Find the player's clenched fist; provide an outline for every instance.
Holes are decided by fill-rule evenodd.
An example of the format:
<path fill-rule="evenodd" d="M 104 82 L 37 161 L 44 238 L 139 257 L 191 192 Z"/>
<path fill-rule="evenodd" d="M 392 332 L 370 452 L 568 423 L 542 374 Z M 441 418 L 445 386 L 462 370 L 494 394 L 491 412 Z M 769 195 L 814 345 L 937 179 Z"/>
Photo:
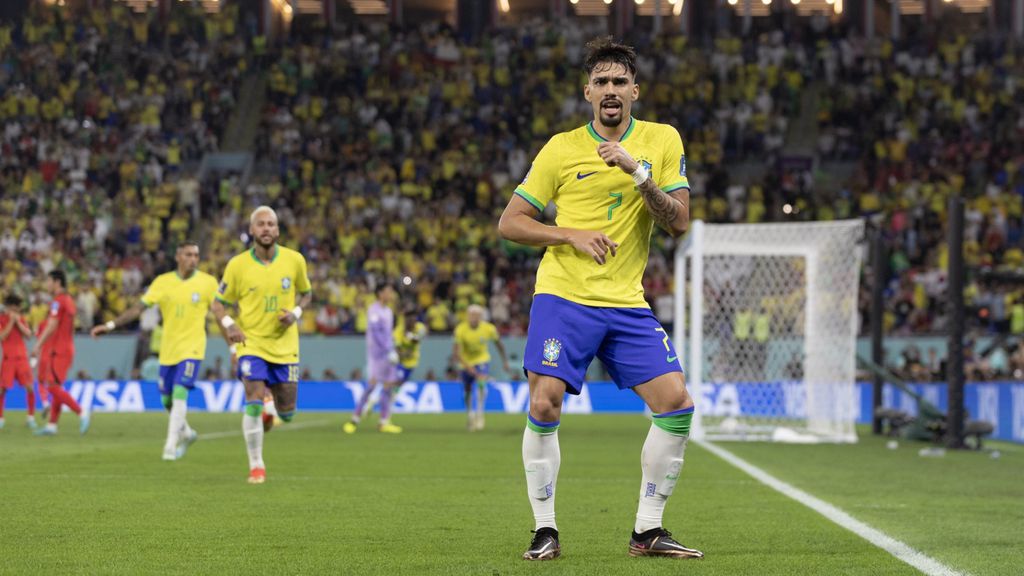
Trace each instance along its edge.
<path fill-rule="evenodd" d="M 279 315 L 278 319 L 281 324 L 286 327 L 290 326 L 295 323 L 297 319 L 294 314 L 290 311 L 286 311 Z"/>
<path fill-rule="evenodd" d="M 594 259 L 598 264 L 604 264 L 606 260 L 606 255 L 609 251 L 614 258 L 618 245 L 603 233 L 598 231 L 580 230 L 572 230 L 569 234 L 569 242 L 575 249 L 588 255 Z"/>
<path fill-rule="evenodd" d="M 225 329 L 229 341 L 235 344 L 242 343 L 246 342 L 246 337 L 240 328 L 235 323 Z"/>
<path fill-rule="evenodd" d="M 639 165 L 625 149 L 621 145 L 619 142 L 612 142 L 610 141 L 599 144 L 597 151 L 602 160 L 609 166 L 617 166 L 629 175 L 635 172 Z"/>

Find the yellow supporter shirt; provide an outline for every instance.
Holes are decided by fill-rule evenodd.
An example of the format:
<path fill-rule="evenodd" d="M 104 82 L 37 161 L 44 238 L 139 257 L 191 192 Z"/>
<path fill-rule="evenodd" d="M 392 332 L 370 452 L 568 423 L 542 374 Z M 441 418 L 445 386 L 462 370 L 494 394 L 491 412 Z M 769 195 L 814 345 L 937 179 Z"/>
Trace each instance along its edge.
<path fill-rule="evenodd" d="M 500 339 L 494 324 L 482 320 L 476 328 L 472 328 L 466 320 L 456 326 L 454 333 L 455 342 L 458 344 L 463 368 L 489 363 L 491 359 L 489 352 L 488 343 Z"/>
<path fill-rule="evenodd" d="M 237 322 L 246 337 L 246 342 L 238 345 L 238 357 L 249 355 L 256 356 L 268 362 L 280 364 L 294 364 L 299 362 L 299 333 L 297 323 L 286 327 L 278 319 L 282 313 L 295 307 L 297 296 L 311 291 L 305 258 L 298 252 L 278 245 L 271 263 L 264 263 L 257 259 L 253 248 L 235 256 L 228 263 L 221 281 L 218 299 L 226 304 L 240 307 Z"/>
<path fill-rule="evenodd" d="M 202 360 L 205 355 L 207 335 L 205 321 L 210 305 L 217 293 L 217 283 L 214 277 L 198 270 L 186 279 L 182 279 L 175 270 L 158 276 L 149 287 L 141 300 L 146 306 L 159 306 L 162 319 L 163 335 L 160 346 L 159 363 L 166 366 L 174 365 L 186 360 Z"/>
<path fill-rule="evenodd" d="M 607 166 L 597 153 L 597 145 L 605 140 L 588 124 L 583 127 L 555 135 L 538 154 L 525 178 L 515 192 L 540 211 L 552 200 L 557 208 L 556 225 L 570 228 L 602 231 L 619 245 L 616 255 L 601 265 L 568 244 L 548 247 L 537 272 L 535 294 L 551 294 L 587 306 L 647 308 L 642 285 L 654 223 L 631 177 L 618 168 Z M 629 127 L 619 142 L 636 161 L 647 167 L 658 186 L 666 193 L 688 188 L 683 145 L 678 132 L 669 125 L 640 121 L 631 118 Z"/>

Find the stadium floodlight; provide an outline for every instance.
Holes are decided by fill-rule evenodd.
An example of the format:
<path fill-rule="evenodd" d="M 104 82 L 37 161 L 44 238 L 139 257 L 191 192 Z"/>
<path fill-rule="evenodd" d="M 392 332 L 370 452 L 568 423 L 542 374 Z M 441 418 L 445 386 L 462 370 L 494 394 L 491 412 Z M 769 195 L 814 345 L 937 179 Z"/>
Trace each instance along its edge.
<path fill-rule="evenodd" d="M 675 254 L 675 342 L 686 357 L 687 385 L 697 405 L 693 436 L 715 440 L 768 440 L 802 442 L 855 442 L 856 393 L 855 360 L 863 221 L 844 221 L 768 224 L 707 224 L 696 220 Z M 684 333 L 689 319 L 689 337 Z"/>

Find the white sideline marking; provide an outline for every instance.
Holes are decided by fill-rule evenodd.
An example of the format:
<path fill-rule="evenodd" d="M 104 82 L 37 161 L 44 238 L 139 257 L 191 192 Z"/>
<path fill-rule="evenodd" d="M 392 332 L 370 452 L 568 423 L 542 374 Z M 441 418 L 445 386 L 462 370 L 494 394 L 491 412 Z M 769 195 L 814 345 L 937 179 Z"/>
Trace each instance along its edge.
<path fill-rule="evenodd" d="M 735 467 L 746 473 L 761 483 L 817 512 L 829 520 L 861 537 L 902 561 L 930 576 L 963 576 L 967 573 L 958 571 L 928 556 L 857 519 L 835 506 L 774 477 L 763 470 L 749 463 L 721 447 L 707 441 L 697 441 L 699 445 Z"/>
<path fill-rule="evenodd" d="M 320 427 L 331 424 L 331 422 L 326 420 L 315 420 L 317 421 L 302 422 L 293 424 L 275 425 L 274 431 L 282 432 L 292 430 Z M 241 429 L 233 431 L 226 431 L 210 433 L 200 433 L 198 437 L 198 441 L 221 439 L 243 435 Z"/>

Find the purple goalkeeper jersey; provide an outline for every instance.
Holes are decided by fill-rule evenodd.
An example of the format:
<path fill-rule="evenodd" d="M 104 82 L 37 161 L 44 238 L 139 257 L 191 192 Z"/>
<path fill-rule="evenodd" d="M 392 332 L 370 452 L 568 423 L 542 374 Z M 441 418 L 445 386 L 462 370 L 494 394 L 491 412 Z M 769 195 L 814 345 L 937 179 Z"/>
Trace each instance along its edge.
<path fill-rule="evenodd" d="M 389 353 L 395 349 L 393 337 L 394 319 L 392 309 L 378 302 L 373 302 L 370 306 L 368 312 L 368 322 L 366 335 L 367 339 L 367 361 L 371 363 L 387 360 Z"/>

